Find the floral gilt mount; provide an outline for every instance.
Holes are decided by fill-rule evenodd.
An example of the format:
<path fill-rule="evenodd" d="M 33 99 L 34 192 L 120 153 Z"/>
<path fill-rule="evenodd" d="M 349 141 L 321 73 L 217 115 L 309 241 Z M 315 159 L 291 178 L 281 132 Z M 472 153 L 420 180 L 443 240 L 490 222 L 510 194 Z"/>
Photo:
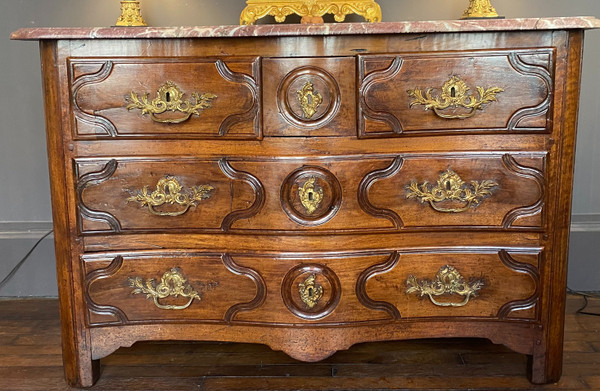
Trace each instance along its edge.
<path fill-rule="evenodd" d="M 247 0 L 247 6 L 243 11 L 240 18 L 240 24 L 244 25 L 249 25 L 254 24 L 257 20 L 269 15 L 275 17 L 276 22 L 283 23 L 288 15 L 296 14 L 302 17 L 302 23 L 323 23 L 323 15 L 332 14 L 337 22 L 343 22 L 348 14 L 357 14 L 363 17 L 369 22 L 380 22 L 382 18 L 381 9 L 375 0 L 357 0 L 353 1 L 343 0 L 281 0 L 277 1 L 261 0 Z"/>

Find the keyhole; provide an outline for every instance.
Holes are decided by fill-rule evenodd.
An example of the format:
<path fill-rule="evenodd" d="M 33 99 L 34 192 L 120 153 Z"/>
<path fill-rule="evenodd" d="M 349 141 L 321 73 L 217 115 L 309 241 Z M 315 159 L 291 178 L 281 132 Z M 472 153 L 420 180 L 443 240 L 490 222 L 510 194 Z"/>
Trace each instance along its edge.
<path fill-rule="evenodd" d="M 308 195 L 309 202 L 310 200 L 311 202 L 314 201 L 314 194 L 313 192 L 309 192 Z"/>
<path fill-rule="evenodd" d="M 309 288 L 308 291 L 308 295 L 309 297 L 313 297 L 314 292 L 313 289 L 314 288 Z"/>
<path fill-rule="evenodd" d="M 445 184 L 446 190 L 450 191 L 451 189 L 451 185 L 450 181 L 446 181 Z"/>
<path fill-rule="evenodd" d="M 171 98 L 171 96 L 169 92 L 167 92 L 166 95 L 166 101 L 169 102 L 170 102 Z"/>
<path fill-rule="evenodd" d="M 455 87 L 451 87 L 450 94 L 451 92 L 451 96 L 452 98 L 456 97 L 456 91 Z"/>

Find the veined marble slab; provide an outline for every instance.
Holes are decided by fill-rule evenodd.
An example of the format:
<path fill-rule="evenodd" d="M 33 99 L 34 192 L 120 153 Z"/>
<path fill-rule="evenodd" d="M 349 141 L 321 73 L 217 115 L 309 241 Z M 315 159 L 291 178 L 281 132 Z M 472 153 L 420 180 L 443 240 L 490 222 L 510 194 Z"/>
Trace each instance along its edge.
<path fill-rule="evenodd" d="M 187 38 L 210 37 L 253 37 L 350 35 L 445 32 L 500 31 L 573 29 L 591 29 L 600 28 L 600 20 L 594 17 L 553 17 L 549 18 L 500 19 L 388 22 L 376 23 L 337 23 L 315 24 L 277 24 L 242 26 L 201 26 L 179 27 L 128 27 L 64 28 L 27 28 L 21 29 L 11 34 L 11 39 L 20 40 L 63 39 L 127 39 L 150 38 Z"/>

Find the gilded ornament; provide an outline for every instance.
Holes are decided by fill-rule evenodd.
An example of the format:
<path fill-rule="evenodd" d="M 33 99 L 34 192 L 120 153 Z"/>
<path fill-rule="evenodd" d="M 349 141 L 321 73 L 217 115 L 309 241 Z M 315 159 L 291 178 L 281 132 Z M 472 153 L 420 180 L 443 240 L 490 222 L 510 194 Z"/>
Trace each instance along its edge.
<path fill-rule="evenodd" d="M 184 100 L 184 94 L 178 86 L 168 80 L 165 84 L 158 89 L 156 98 L 150 102 L 149 99 L 150 94 L 146 93 L 140 97 L 137 93 L 131 91 L 126 109 L 131 110 L 137 109 L 142 110 L 142 115 L 150 114 L 151 119 L 156 122 L 161 123 L 178 124 L 186 121 L 193 115 L 199 116 L 201 111 L 212 107 L 212 101 L 217 98 L 217 95 L 210 93 L 205 93 L 201 95 L 197 92 L 192 93 L 192 101 Z M 183 113 L 185 116 L 178 118 L 159 118 L 156 116 L 168 112 L 166 111 Z"/>
<path fill-rule="evenodd" d="M 274 17 L 276 21 L 280 23 L 284 22 L 287 16 L 294 14 L 301 16 L 304 23 L 323 23 L 322 16 L 326 14 L 333 14 L 336 22 L 344 22 L 346 15 L 353 14 L 357 14 L 363 17 L 369 22 L 380 22 L 382 18 L 381 7 L 373 0 L 357 0 L 353 1 L 341 0 L 281 0 L 277 1 L 261 0 L 247 0 L 247 6 L 243 11 L 240 18 L 240 24 L 244 25 L 249 25 L 254 24 L 257 20 L 269 15 Z"/>
<path fill-rule="evenodd" d="M 424 279 L 419 281 L 416 277 L 412 275 L 408 277 L 406 282 L 407 288 L 406 293 L 409 294 L 417 292 L 421 297 L 428 296 L 434 305 L 442 307 L 462 307 L 468 304 L 470 299 L 477 296 L 477 294 L 484 285 L 484 279 L 472 279 L 467 283 L 463 276 L 452 266 L 446 265 L 439 270 L 433 281 Z M 439 302 L 434 298 L 444 295 L 451 295 L 454 294 L 463 296 L 464 300 L 460 303 L 448 302 Z"/>
<path fill-rule="evenodd" d="M 472 18 L 499 18 L 499 16 L 495 9 L 492 5 L 490 0 L 470 0 L 470 4 L 463 14 L 462 19 Z"/>
<path fill-rule="evenodd" d="M 301 90 L 297 91 L 298 100 L 303 111 L 305 118 L 310 120 L 316 113 L 319 107 L 323 103 L 323 98 L 321 94 L 317 92 L 315 92 L 313 84 L 309 81 L 303 86 Z"/>
<path fill-rule="evenodd" d="M 141 13 L 139 1 L 135 0 L 122 0 L 121 3 L 121 16 L 117 19 L 116 26 L 134 27 L 147 26 L 147 25 L 142 16 Z"/>
<path fill-rule="evenodd" d="M 312 215 L 316 211 L 323 200 L 324 196 L 323 190 L 315 184 L 316 182 L 316 177 L 311 177 L 303 186 L 299 187 L 299 193 L 300 201 L 307 211 L 308 215 Z"/>
<path fill-rule="evenodd" d="M 201 301 L 203 292 L 215 289 L 220 283 L 213 281 L 206 283 L 200 283 L 200 289 L 197 291 L 189 285 L 179 269 L 173 268 L 162 276 L 160 284 L 156 285 L 156 281 L 151 279 L 144 282 L 142 278 L 138 277 L 128 279 L 130 287 L 134 288 L 132 295 L 142 294 L 146 294 L 147 299 L 152 299 L 157 308 L 168 310 L 183 310 L 189 308 L 194 299 Z M 183 305 L 168 305 L 162 304 L 158 301 L 170 297 L 176 298 L 180 297 L 189 298 L 188 302 Z"/>
<path fill-rule="evenodd" d="M 127 202 L 138 202 L 143 207 L 147 207 L 152 214 L 159 216 L 167 216 L 176 217 L 184 214 L 192 207 L 196 207 L 198 202 L 205 200 L 211 197 L 211 193 L 215 188 L 207 184 L 193 187 L 190 191 L 182 192 L 183 188 L 178 181 L 173 177 L 167 176 L 159 181 L 154 192 L 149 193 L 149 186 L 145 186 L 138 194 L 127 199 Z M 166 204 L 183 206 L 182 210 L 174 212 L 160 212 L 155 209 Z"/>
<path fill-rule="evenodd" d="M 316 274 L 311 274 L 306 280 L 298 285 L 299 289 L 300 298 L 307 306 L 310 309 L 314 308 L 322 297 L 323 295 L 323 287 L 317 284 L 316 283 Z"/>
<path fill-rule="evenodd" d="M 417 105 L 423 105 L 426 111 L 432 109 L 439 117 L 447 119 L 467 119 L 473 117 L 477 112 L 477 110 L 483 110 L 485 105 L 497 101 L 496 93 L 497 94 L 505 91 L 499 87 L 493 87 L 486 89 L 482 87 L 476 87 L 479 94 L 478 98 L 469 94 L 470 89 L 462 79 L 458 76 L 454 76 L 442 86 L 440 97 L 433 97 L 432 92 L 435 88 L 429 88 L 424 92 L 418 88 L 407 91 L 408 95 L 415 100 L 409 104 L 411 108 Z M 446 114 L 441 111 L 450 108 L 460 108 L 460 107 L 471 110 L 465 114 Z"/>
<path fill-rule="evenodd" d="M 423 203 L 428 202 L 435 211 L 447 213 L 458 213 L 465 212 L 471 208 L 471 206 L 480 204 L 484 198 L 491 196 L 494 188 L 498 186 L 497 182 L 490 180 L 483 180 L 481 183 L 477 181 L 473 181 L 469 184 L 465 183 L 458 174 L 449 169 L 440 175 L 436 186 L 432 187 L 427 181 L 420 185 L 414 180 L 407 188 L 407 199 L 417 198 Z M 448 201 L 456 201 L 466 204 L 459 208 L 444 208 L 437 204 Z"/>

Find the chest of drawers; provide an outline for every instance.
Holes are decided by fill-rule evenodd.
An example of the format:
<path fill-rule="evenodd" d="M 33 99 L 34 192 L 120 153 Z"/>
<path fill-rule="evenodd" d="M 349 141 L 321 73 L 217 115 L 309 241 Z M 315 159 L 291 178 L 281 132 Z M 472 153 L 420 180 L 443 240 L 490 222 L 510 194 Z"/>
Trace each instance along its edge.
<path fill-rule="evenodd" d="M 567 250 L 583 30 L 600 26 L 593 17 L 531 20 L 361 24 L 326 26 L 267 26 L 161 29 L 29 29 L 14 33 L 13 39 L 40 39 L 66 376 L 72 385 L 91 386 L 99 374 L 99 360 L 120 347 L 147 340 L 194 340 L 262 343 L 302 361 L 318 361 L 360 342 L 441 337 L 483 337 L 530 356 L 533 383 L 557 381 L 561 372 Z"/>

